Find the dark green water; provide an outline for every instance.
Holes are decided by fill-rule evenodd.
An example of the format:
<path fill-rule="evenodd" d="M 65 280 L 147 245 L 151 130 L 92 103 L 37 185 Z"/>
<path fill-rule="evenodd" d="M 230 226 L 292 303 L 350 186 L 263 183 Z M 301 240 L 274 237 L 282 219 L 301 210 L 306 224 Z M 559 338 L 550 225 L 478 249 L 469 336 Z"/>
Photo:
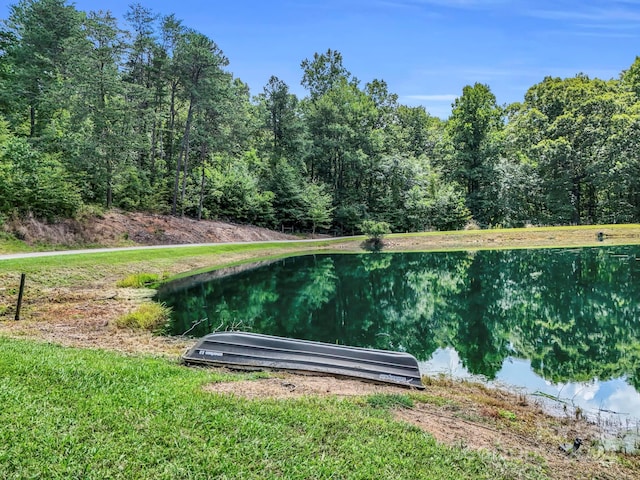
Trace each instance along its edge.
<path fill-rule="evenodd" d="M 193 277 L 163 287 L 157 299 L 173 307 L 175 319 L 170 334 L 201 336 L 213 330 L 232 329 L 366 347 L 409 351 L 431 369 L 441 359 L 454 370 L 517 384 L 504 376 L 525 377 L 525 373 L 511 372 L 518 364 L 543 385 L 597 385 L 599 391 L 624 387 L 634 393 L 634 415 L 640 416 L 640 299 L 640 247 L 428 253 L 370 253 L 358 255 L 314 255 L 287 259 L 228 274 L 217 271 L 214 275 Z M 528 389 L 544 390 L 543 386 L 528 385 Z"/>

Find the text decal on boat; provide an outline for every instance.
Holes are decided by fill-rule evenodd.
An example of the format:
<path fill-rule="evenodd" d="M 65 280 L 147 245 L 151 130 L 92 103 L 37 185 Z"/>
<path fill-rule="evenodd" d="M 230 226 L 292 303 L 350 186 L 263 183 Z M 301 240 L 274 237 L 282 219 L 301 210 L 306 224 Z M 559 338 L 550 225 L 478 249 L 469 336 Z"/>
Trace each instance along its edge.
<path fill-rule="evenodd" d="M 391 381 L 401 383 L 410 383 L 412 379 L 408 378 L 389 374 L 380 374 L 379 379 L 387 381 Z"/>
<path fill-rule="evenodd" d="M 222 357 L 224 353 L 220 352 L 204 350 L 198 350 L 198 355 L 209 356 Z"/>

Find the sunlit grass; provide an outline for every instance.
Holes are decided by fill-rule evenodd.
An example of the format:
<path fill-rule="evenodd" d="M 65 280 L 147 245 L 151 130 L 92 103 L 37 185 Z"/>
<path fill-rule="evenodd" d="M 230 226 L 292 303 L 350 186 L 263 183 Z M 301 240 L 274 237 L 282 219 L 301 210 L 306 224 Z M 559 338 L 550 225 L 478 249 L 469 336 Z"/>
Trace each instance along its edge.
<path fill-rule="evenodd" d="M 565 226 L 535 226 L 529 227 L 507 228 L 476 229 L 464 230 L 440 231 L 419 232 L 411 233 L 396 233 L 388 235 L 390 237 L 415 236 L 461 235 L 459 236 L 470 235 L 489 235 L 499 233 L 503 234 L 518 233 L 525 233 L 548 232 L 557 233 L 575 231 L 598 231 L 610 229 L 617 230 L 635 230 L 640 229 L 640 224 L 608 224 L 604 225 L 587 225 Z"/>
<path fill-rule="evenodd" d="M 167 478 L 320 479 L 339 478 L 362 479 L 423 479 L 544 478 L 538 467 L 512 464 L 494 455 L 439 444 L 429 435 L 410 425 L 395 421 L 385 410 L 354 400 L 312 397 L 286 401 L 241 399 L 234 396 L 207 393 L 202 388 L 206 383 L 249 378 L 245 375 L 231 375 L 203 369 L 190 369 L 162 359 L 124 357 L 114 353 L 64 348 L 31 342 L 4 339 L 0 337 L 0 404 L 2 408 L 0 427 L 0 478 L 111 478 L 118 479 Z"/>
<path fill-rule="evenodd" d="M 128 328 L 146 330 L 154 332 L 158 330 L 169 322 L 171 313 L 171 308 L 163 304 L 152 302 L 148 302 L 142 304 L 135 310 L 116 319 L 116 325 L 121 328 Z"/>
<path fill-rule="evenodd" d="M 278 249 L 279 250 L 293 250 L 302 248 L 309 249 L 314 248 L 309 244 L 295 241 L 286 243 L 272 242 L 237 244 L 228 244 L 204 246 L 164 247 L 150 249 L 140 248 L 121 250 L 116 249 L 108 252 L 95 252 L 76 254 L 57 254 L 19 259 L 8 259 L 0 261 L 0 269 L 7 269 L 14 268 L 19 265 L 26 270 L 36 270 L 48 266 L 82 267 L 88 264 L 95 265 L 115 265 L 143 261 L 148 262 L 165 259 L 176 260 L 199 256 L 249 252 Z M 314 247 L 323 247 L 331 243 L 331 241 L 322 241 L 313 244 Z"/>
<path fill-rule="evenodd" d="M 3 232 L 0 232 L 0 255 L 26 252 L 30 252 L 34 250 L 33 248 L 29 246 L 24 242 L 18 239 L 13 236 Z"/>
<path fill-rule="evenodd" d="M 150 273 L 134 273 L 127 276 L 121 280 L 116 283 L 117 287 L 130 288 L 141 288 L 148 287 L 159 282 L 162 278 L 161 274 Z"/>

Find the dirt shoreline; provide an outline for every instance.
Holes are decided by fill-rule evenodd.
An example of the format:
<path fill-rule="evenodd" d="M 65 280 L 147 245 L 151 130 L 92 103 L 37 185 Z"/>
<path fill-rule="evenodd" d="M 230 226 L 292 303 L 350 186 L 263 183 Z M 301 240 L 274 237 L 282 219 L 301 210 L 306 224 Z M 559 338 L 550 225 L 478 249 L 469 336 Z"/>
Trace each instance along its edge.
<path fill-rule="evenodd" d="M 569 414 L 559 417 L 548 416 L 534 398 L 443 378 L 427 379 L 426 395 L 436 403 L 416 403 L 415 407 L 397 409 L 397 419 L 414 424 L 443 442 L 487 451 L 524 462 L 543 460 L 548 466 L 551 478 L 640 478 L 640 458 L 602 451 L 601 447 L 603 431 L 598 426 Z M 51 287 L 45 272 L 30 284 L 22 321 L 16 322 L 11 317 L 16 294 L 15 287 L 7 284 L 10 277 L 3 274 L 0 261 L 0 335 L 49 342 L 71 347 L 107 349 L 130 355 L 157 355 L 175 360 L 194 343 L 192 339 L 159 337 L 146 332 L 115 328 L 115 319 L 150 299 L 154 290 L 117 288 L 116 282 L 134 270 L 173 275 L 206 267 L 247 261 L 296 252 L 283 246 L 252 252 L 193 256 L 179 262 L 139 262 L 134 266 L 124 266 L 85 274 L 82 281 L 66 286 Z M 387 251 L 417 251 L 489 248 L 518 248 L 562 246 L 640 244 L 640 226 L 621 228 L 601 227 L 543 231 L 509 230 L 460 234 L 432 234 L 400 237 L 391 235 L 385 241 Z M 271 379 L 210 385 L 208 391 L 252 398 L 290 398 L 300 395 L 362 396 L 380 392 L 379 386 L 349 380 L 276 374 Z M 226 235 L 225 241 L 242 241 L 282 239 L 282 233 L 259 230 L 225 226 L 227 232 L 234 228 L 237 236 Z M 119 222 L 133 232 L 132 221 L 142 222 L 141 230 L 149 232 L 158 221 L 167 226 L 171 221 L 155 217 L 146 225 L 143 217 L 138 216 Z M 359 240 L 335 243 L 323 248 L 333 251 L 361 251 Z M 578 437 L 583 439 L 583 447 L 570 455 L 558 449 L 560 444 L 573 442 Z M 179 243 L 178 232 L 188 227 L 178 222 L 166 236 Z M 406 394 L 406 390 L 389 387 L 381 392 Z M 191 241 L 203 242 L 202 236 L 191 237 Z M 119 234 L 111 232 L 109 238 L 117 238 Z M 310 247 L 299 247 L 300 253 Z M 104 246 L 114 245 L 105 240 Z"/>

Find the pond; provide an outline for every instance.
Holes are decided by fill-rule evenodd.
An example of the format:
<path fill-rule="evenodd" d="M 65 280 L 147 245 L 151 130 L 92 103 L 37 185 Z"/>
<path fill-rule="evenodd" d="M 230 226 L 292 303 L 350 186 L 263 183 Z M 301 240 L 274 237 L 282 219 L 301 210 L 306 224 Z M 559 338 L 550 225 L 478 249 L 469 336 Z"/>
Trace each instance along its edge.
<path fill-rule="evenodd" d="M 207 273 L 168 283 L 158 293 L 157 299 L 173 308 L 174 321 L 168 334 L 202 336 L 214 330 L 234 329 L 341 344 L 404 351 L 417 356 L 424 374 L 442 373 L 456 377 L 475 377 L 561 399 L 590 412 L 616 412 L 637 420 L 640 414 L 640 246 L 600 248 L 550 249 L 431 253 L 379 253 L 302 256 Z"/>

